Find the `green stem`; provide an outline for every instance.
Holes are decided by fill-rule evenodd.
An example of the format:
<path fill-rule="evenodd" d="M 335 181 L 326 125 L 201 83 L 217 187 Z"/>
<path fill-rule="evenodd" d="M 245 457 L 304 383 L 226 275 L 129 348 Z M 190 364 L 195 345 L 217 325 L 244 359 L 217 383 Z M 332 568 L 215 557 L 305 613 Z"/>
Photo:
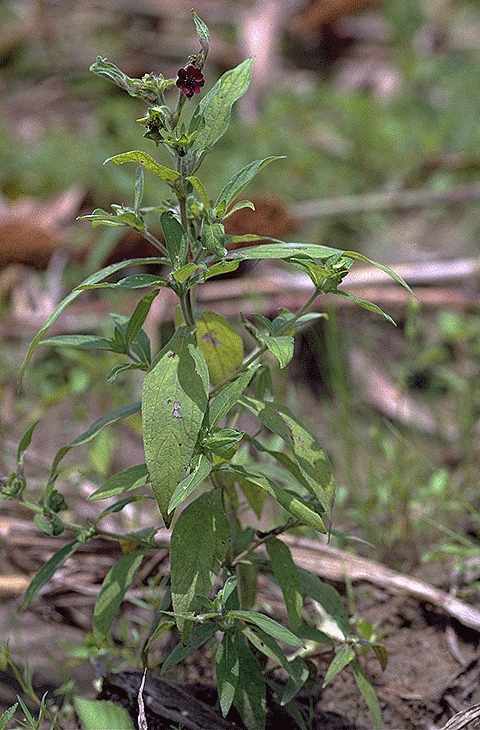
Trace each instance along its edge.
<path fill-rule="evenodd" d="M 144 238 L 150 243 L 160 252 L 164 255 L 166 255 L 167 251 L 161 242 L 149 231 L 145 228 L 143 232 Z"/>
<path fill-rule="evenodd" d="M 232 562 L 232 568 L 236 565 L 252 554 L 256 549 L 270 540 L 280 535 L 289 530 L 301 525 L 301 522 L 297 520 L 290 520 L 284 525 L 274 528 L 266 533 L 262 534 L 245 550 L 237 555 Z"/>

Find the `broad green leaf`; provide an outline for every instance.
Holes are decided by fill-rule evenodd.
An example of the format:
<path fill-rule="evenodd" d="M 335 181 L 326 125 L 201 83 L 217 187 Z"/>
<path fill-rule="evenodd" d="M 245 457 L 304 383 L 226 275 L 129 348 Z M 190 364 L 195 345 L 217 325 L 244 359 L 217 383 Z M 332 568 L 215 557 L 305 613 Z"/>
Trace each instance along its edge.
<path fill-rule="evenodd" d="M 135 726 L 127 710 L 119 705 L 109 701 L 101 700 L 90 700 L 78 697 L 73 700 L 75 711 L 79 718 L 82 725 L 83 730 L 135 730 Z"/>
<path fill-rule="evenodd" d="M 95 604 L 93 615 L 93 625 L 94 633 L 99 637 L 104 638 L 109 634 L 113 620 L 119 612 L 121 604 L 128 589 L 132 583 L 136 573 L 142 562 L 144 556 L 143 552 L 132 552 L 124 555 L 114 564 L 105 577 L 99 594 Z"/>
<path fill-rule="evenodd" d="M 290 447 L 305 480 L 304 484 L 309 485 L 310 491 L 322 504 L 327 513 L 331 510 L 334 494 L 334 484 L 329 460 L 314 435 L 299 422 L 287 408 L 274 402 L 264 403 L 249 397 L 242 397 L 242 404 L 256 414 L 265 427 L 282 438 L 286 444 Z"/>
<path fill-rule="evenodd" d="M 238 634 L 233 631 L 229 631 L 224 634 L 222 639 L 218 646 L 215 659 L 216 665 L 216 685 L 221 709 L 223 717 L 227 716 L 232 706 L 239 681 L 240 663 L 238 648 Z"/>
<path fill-rule="evenodd" d="M 289 364 L 293 357 L 294 353 L 294 336 L 284 335 L 282 336 L 266 336 L 262 338 L 262 341 L 270 352 L 272 353 L 277 360 L 281 368 L 285 368 Z"/>
<path fill-rule="evenodd" d="M 232 260 L 251 260 L 274 259 L 286 259 L 300 255 L 307 255 L 314 259 L 322 259 L 327 258 L 335 254 L 344 254 L 341 250 L 321 245 L 278 241 L 276 243 L 237 249 L 228 252 L 227 259 Z M 256 236 L 256 238 L 267 239 L 265 236 Z"/>
<path fill-rule="evenodd" d="M 242 621 L 256 626 L 270 636 L 279 641 L 298 648 L 303 646 L 303 642 L 288 629 L 264 614 L 250 610 L 233 610 L 227 612 L 226 616 L 232 619 Z"/>
<path fill-rule="evenodd" d="M 198 130 L 192 150 L 204 151 L 212 148 L 223 135 L 229 126 L 232 106 L 247 90 L 251 79 L 252 59 L 246 59 L 236 67 L 224 73 L 212 88 L 200 101 L 193 116 L 190 131 Z"/>
<path fill-rule="evenodd" d="M 161 668 L 161 674 L 165 674 L 171 668 L 184 660 L 188 656 L 196 651 L 213 637 L 218 629 L 217 623 L 211 622 L 194 626 L 190 635 L 187 640 L 176 645 L 172 651 L 168 655 L 164 661 Z"/>
<path fill-rule="evenodd" d="M 16 459 L 17 467 L 21 467 L 23 463 L 25 451 L 29 448 L 33 435 L 34 431 L 38 424 L 40 420 L 36 420 L 26 429 L 21 438 L 18 445 L 17 450 Z"/>
<path fill-rule="evenodd" d="M 85 444 L 97 436 L 104 428 L 113 424 L 118 421 L 136 414 L 140 411 L 141 405 L 139 401 L 138 402 L 121 407 L 98 419 L 84 432 L 78 436 L 69 443 L 58 450 L 52 463 L 50 474 L 51 480 L 56 476 L 60 463 L 69 451 L 74 448 Z"/>
<path fill-rule="evenodd" d="M 258 366 L 249 369 L 240 374 L 236 379 L 222 387 L 215 396 L 210 399 L 209 408 L 209 422 L 212 427 L 218 423 L 222 419 L 226 417 L 239 400 L 249 385 L 255 373 L 258 369 Z"/>
<path fill-rule="evenodd" d="M 77 287 L 66 296 L 58 305 L 54 311 L 48 318 L 44 324 L 37 332 L 31 342 L 26 355 L 20 369 L 20 381 L 26 368 L 34 352 L 45 336 L 48 330 L 56 321 L 62 313 L 82 292 L 82 287 L 98 283 L 120 270 L 131 266 L 152 265 L 157 265 L 164 260 L 158 257 L 145 257 L 121 261 L 104 268 L 88 277 Z"/>
<path fill-rule="evenodd" d="M 250 182 L 251 182 L 261 169 L 267 166 L 272 162 L 279 159 L 285 159 L 285 156 L 270 156 L 263 159 L 253 161 L 240 170 L 228 181 L 219 194 L 216 200 L 215 205 L 218 217 L 222 217 L 227 210 L 229 205 Z"/>
<path fill-rule="evenodd" d="M 271 563 L 273 574 L 282 591 L 288 615 L 289 625 L 295 630 L 302 622 L 303 598 L 301 590 L 301 582 L 298 570 L 293 560 L 289 547 L 279 539 L 275 538 L 267 541 L 267 550 Z"/>
<path fill-rule="evenodd" d="M 207 252 L 211 253 L 218 257 L 223 257 L 227 252 L 225 248 L 225 229 L 223 224 L 218 222 L 211 223 L 205 222 L 203 228 L 203 243 Z"/>
<path fill-rule="evenodd" d="M 170 501 L 179 483 L 186 477 L 207 408 L 209 380 L 207 366 L 201 352 L 197 347 L 193 335 L 184 326 L 177 330 L 165 349 L 164 353 L 152 370 L 147 373 L 144 383 L 142 406 L 145 458 L 153 490 L 166 526 L 171 522 L 168 513 Z"/>
<path fill-rule="evenodd" d="M 241 635 L 238 639 L 239 679 L 234 699 L 234 705 L 247 729 L 248 730 L 264 730 L 266 719 L 266 689 L 264 676 L 255 657 L 250 650 L 244 638 Z"/>
<path fill-rule="evenodd" d="M 157 290 L 146 295 L 140 300 L 130 318 L 128 321 L 126 332 L 126 340 L 127 346 L 134 341 L 142 328 L 154 301 L 158 294 Z"/>
<path fill-rule="evenodd" d="M 40 569 L 32 579 L 26 591 L 21 605 L 22 609 L 28 608 L 41 588 L 51 579 L 54 574 L 78 548 L 81 543 L 74 541 L 65 545 L 52 556 Z"/>
<path fill-rule="evenodd" d="M 195 273 L 200 269 L 200 266 L 192 262 L 193 263 L 188 263 L 173 271 L 172 270 L 172 275 L 175 280 L 179 283 L 183 283 L 186 281 Z"/>
<path fill-rule="evenodd" d="M 175 268 L 182 266 L 186 263 L 187 247 L 185 233 L 181 224 L 170 212 L 163 212 L 160 218 L 160 222 L 164 237 L 166 246 L 172 266 Z"/>
<path fill-rule="evenodd" d="M 107 351 L 112 351 L 113 348 L 112 341 L 106 338 L 93 336 L 94 335 L 60 335 L 43 339 L 39 344 L 43 346 L 64 347 L 68 348 L 83 349 L 87 350 L 92 349 Z"/>
<path fill-rule="evenodd" d="M 196 176 L 192 175 L 187 177 L 186 180 L 189 181 L 206 209 L 210 209 L 211 205 L 207 190 L 201 180 Z"/>
<path fill-rule="evenodd" d="M 244 354 L 243 340 L 224 317 L 213 312 L 205 311 L 197 321 L 197 339 L 198 345 L 204 356 L 207 363 L 212 384 L 217 384 L 226 380 L 236 372 L 242 365 Z"/>
<path fill-rule="evenodd" d="M 99 488 L 89 495 L 88 499 L 92 501 L 99 501 L 143 486 L 148 481 L 148 474 L 145 463 L 129 467 L 113 475 Z"/>
<path fill-rule="evenodd" d="M 339 290 L 335 293 L 353 302 L 360 307 L 364 309 L 373 313 L 378 314 L 382 316 L 388 321 L 396 327 L 396 323 L 390 315 L 384 311 L 381 307 L 376 304 L 365 299 L 359 297 L 351 293 L 341 290 Z"/>
<path fill-rule="evenodd" d="M 255 605 L 257 590 L 257 578 L 258 572 L 256 563 L 250 560 L 245 559 L 238 563 L 236 567 L 237 581 L 237 589 L 240 607 L 242 609 L 252 609 Z"/>
<path fill-rule="evenodd" d="M 365 673 L 358 660 L 354 660 L 351 665 L 355 681 L 369 709 L 373 725 L 373 730 L 381 730 L 384 726 L 380 704 L 374 688 Z"/>
<path fill-rule="evenodd" d="M 134 150 L 113 156 L 105 160 L 103 164 L 112 163 L 116 165 L 121 165 L 129 163 L 136 163 L 163 180 L 171 183 L 176 181 L 180 176 L 179 172 L 172 169 L 155 161 L 151 155 L 139 150 Z"/>
<path fill-rule="evenodd" d="M 208 268 L 204 275 L 204 279 L 207 280 L 210 278 L 232 272 L 238 269 L 239 265 L 239 262 L 232 262 L 222 261 L 212 265 Z"/>
<path fill-rule="evenodd" d="M 321 581 L 319 577 L 309 572 L 302 569 L 298 569 L 301 581 L 301 589 L 304 596 L 310 598 L 319 603 L 330 617 L 334 619 L 346 639 L 351 633 L 349 622 L 342 600 L 338 592 L 331 586 Z"/>
<path fill-rule="evenodd" d="M 248 504 L 258 519 L 261 518 L 267 495 L 265 491 L 258 488 L 245 480 L 239 479 L 238 482 L 239 486 L 243 493 L 246 499 Z"/>
<path fill-rule="evenodd" d="M 185 501 L 201 484 L 208 477 L 212 470 L 212 465 L 206 456 L 202 455 L 195 469 L 179 483 L 173 494 L 168 507 L 168 512 L 169 514 L 173 512 L 175 508 Z"/>
<path fill-rule="evenodd" d="M 202 495 L 186 508 L 180 515 L 173 529 L 170 552 L 171 566 L 172 604 L 176 614 L 184 614 L 197 608 L 202 596 L 208 595 L 212 587 L 215 574 L 226 555 L 229 546 L 230 534 L 229 524 L 223 508 L 220 492 L 216 490 Z M 178 615 L 176 619 L 179 630 L 184 631 L 185 619 Z"/>
<path fill-rule="evenodd" d="M 328 668 L 323 683 L 323 687 L 325 687 L 347 666 L 355 659 L 355 653 L 352 647 L 347 644 L 343 644 L 338 650 Z"/>

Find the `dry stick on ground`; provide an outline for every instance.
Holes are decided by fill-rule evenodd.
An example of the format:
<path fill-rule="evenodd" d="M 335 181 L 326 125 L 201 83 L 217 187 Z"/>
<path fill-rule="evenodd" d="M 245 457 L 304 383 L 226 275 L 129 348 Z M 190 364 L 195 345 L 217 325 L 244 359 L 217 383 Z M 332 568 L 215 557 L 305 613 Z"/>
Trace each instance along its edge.
<path fill-rule="evenodd" d="M 476 704 L 466 710 L 460 712 L 453 716 L 440 730 L 462 730 L 468 727 L 472 722 L 480 717 L 480 704 Z"/>

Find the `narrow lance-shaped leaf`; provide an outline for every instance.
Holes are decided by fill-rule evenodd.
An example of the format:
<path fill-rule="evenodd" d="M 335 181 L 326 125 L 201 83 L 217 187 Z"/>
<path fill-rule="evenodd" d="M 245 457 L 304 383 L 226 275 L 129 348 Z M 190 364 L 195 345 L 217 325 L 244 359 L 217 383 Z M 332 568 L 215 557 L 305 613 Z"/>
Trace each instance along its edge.
<path fill-rule="evenodd" d="M 212 465 L 206 456 L 202 455 L 195 469 L 179 483 L 170 501 L 168 508 L 168 514 L 172 513 L 176 507 L 183 503 L 201 484 L 208 477 L 212 470 Z"/>
<path fill-rule="evenodd" d="M 77 287 L 72 291 L 59 303 L 54 311 L 48 318 L 44 324 L 38 331 L 32 340 L 26 355 L 20 369 L 20 380 L 34 352 L 45 336 L 49 329 L 55 322 L 66 308 L 82 293 L 82 287 L 99 283 L 118 271 L 132 266 L 151 265 L 157 265 L 162 263 L 163 259 L 158 257 L 146 257 L 122 261 L 111 265 L 96 272 L 88 277 Z"/>
<path fill-rule="evenodd" d="M 303 642 L 288 629 L 264 614 L 250 610 L 233 610 L 227 612 L 227 617 L 255 625 L 267 634 L 279 641 L 298 648 L 302 646 Z"/>
<path fill-rule="evenodd" d="M 140 164 L 137 168 L 135 180 L 134 191 L 134 209 L 137 214 L 143 202 L 144 190 L 144 172 L 143 168 Z"/>
<path fill-rule="evenodd" d="M 112 341 L 106 338 L 80 334 L 78 335 L 59 335 L 43 339 L 39 344 L 43 346 L 47 346 L 79 349 L 84 350 L 90 350 L 90 349 L 106 351 L 115 351 Z"/>
<path fill-rule="evenodd" d="M 241 635 L 238 639 L 239 673 L 239 679 L 234 699 L 234 704 L 247 730 L 264 730 L 266 719 L 266 689 L 264 676 L 255 657 L 250 650 L 244 638 Z"/>
<path fill-rule="evenodd" d="M 177 486 L 186 476 L 207 408 L 209 380 L 207 367 L 202 354 L 196 345 L 192 334 L 186 327 L 181 327 L 177 331 L 154 368 L 145 376 L 142 405 L 145 458 L 153 490 L 164 520 L 169 525 L 168 506 Z"/>
<path fill-rule="evenodd" d="M 41 588 L 50 580 L 55 573 L 78 548 L 81 543 L 74 541 L 65 545 L 52 556 L 40 569 L 33 578 L 26 591 L 22 603 L 22 609 L 28 608 Z"/>
<path fill-rule="evenodd" d="M 21 438 L 17 448 L 17 452 L 16 459 L 18 468 L 22 466 L 25 452 L 30 446 L 34 431 L 38 424 L 40 420 L 36 420 L 26 429 Z"/>
<path fill-rule="evenodd" d="M 229 251 L 226 259 L 233 260 L 240 260 L 285 259 L 301 255 L 306 255 L 314 259 L 324 259 L 336 254 L 345 253 L 339 249 L 315 244 L 297 243 L 293 242 L 289 243 L 274 239 L 273 240 L 277 241 L 273 244 L 267 244 Z M 253 239 L 258 238 L 265 239 L 265 236 L 254 236 Z M 244 236 L 242 240 L 247 240 Z"/>
<path fill-rule="evenodd" d="M 90 700 L 78 697 L 75 697 L 73 702 L 75 710 L 80 720 L 83 730 L 124 730 L 134 730 L 134 724 L 127 710 L 119 705 L 109 701 L 101 700 Z"/>
<path fill-rule="evenodd" d="M 267 549 L 271 564 L 273 573 L 282 591 L 288 615 L 289 624 L 295 630 L 302 622 L 303 598 L 301 590 L 301 582 L 298 570 L 293 560 L 290 549 L 285 543 L 280 540 L 275 538 L 267 541 Z"/>
<path fill-rule="evenodd" d="M 140 487 L 144 485 L 148 478 L 148 474 L 145 463 L 129 467 L 113 475 L 105 481 L 105 483 L 91 494 L 87 497 L 92 501 L 96 501 L 109 498 Z"/>
<path fill-rule="evenodd" d="M 384 727 L 380 705 L 376 694 L 374 688 L 365 673 L 358 660 L 352 662 L 352 668 L 355 681 L 369 709 L 373 725 L 373 730 L 380 730 Z"/>
<path fill-rule="evenodd" d="M 143 326 L 154 300 L 158 296 L 158 291 L 154 291 L 143 297 L 137 305 L 129 320 L 126 332 L 126 342 L 128 346 L 136 338 Z"/>
<path fill-rule="evenodd" d="M 161 668 L 161 673 L 164 674 L 179 663 L 183 661 L 189 655 L 196 651 L 210 640 L 215 634 L 218 629 L 217 623 L 212 622 L 194 626 L 190 635 L 186 641 L 177 644 L 164 661 Z"/>
<path fill-rule="evenodd" d="M 120 609 L 121 604 L 128 589 L 132 583 L 136 573 L 141 564 L 144 556 L 143 552 L 132 552 L 124 555 L 116 562 L 106 575 L 96 602 L 93 615 L 93 627 L 95 634 L 99 637 L 106 637 L 109 632 L 113 621 Z"/>
<path fill-rule="evenodd" d="M 219 194 L 216 200 L 215 205 L 218 217 L 222 217 L 227 210 L 229 205 L 239 194 L 255 177 L 261 169 L 267 166 L 275 160 L 284 159 L 284 156 L 270 156 L 263 159 L 253 161 L 244 167 L 233 176 L 226 184 Z"/>
<path fill-rule="evenodd" d="M 203 48 L 206 43 L 208 48 L 209 39 L 210 37 L 208 28 L 206 24 L 198 14 L 194 11 L 192 11 L 193 20 L 197 34 L 202 45 Z"/>
<path fill-rule="evenodd" d="M 222 640 L 218 646 L 215 659 L 216 663 L 216 682 L 220 705 L 223 717 L 226 717 L 232 706 L 239 681 L 240 663 L 238 647 L 238 633 L 231 631 L 225 633 Z"/>
<path fill-rule="evenodd" d="M 208 210 L 211 206 L 211 205 L 207 190 L 201 180 L 196 176 L 187 176 L 186 180 L 190 182 L 193 188 L 197 194 L 200 200 Z"/>
<path fill-rule="evenodd" d="M 220 493 L 216 490 L 200 496 L 181 513 L 173 529 L 170 552 L 171 566 L 172 599 L 174 611 L 177 615 L 177 624 L 180 631 L 184 630 L 185 620 L 181 615 L 198 608 L 202 596 L 208 595 L 213 585 L 213 578 L 221 563 L 225 558 L 229 545 L 230 533 L 228 521 L 225 514 Z"/>
<path fill-rule="evenodd" d="M 261 338 L 261 340 L 267 348 L 275 357 L 279 364 L 280 368 L 285 368 L 289 364 L 293 357 L 294 353 L 294 337 L 289 335 L 283 335 L 279 336 L 266 336 Z"/>
<path fill-rule="evenodd" d="M 155 175 L 164 181 L 171 183 L 175 182 L 180 176 L 178 172 L 170 168 L 155 161 L 151 155 L 139 150 L 135 150 L 121 153 L 106 159 L 103 164 L 112 163 L 116 165 L 121 165 L 131 163 L 136 163 Z"/>
<path fill-rule="evenodd" d="M 330 617 L 333 618 L 342 632 L 346 639 L 351 633 L 347 614 L 346 613 L 339 593 L 331 586 L 321 581 L 318 576 L 302 569 L 298 569 L 301 581 L 301 588 L 303 596 L 311 598 L 319 603 Z"/>
<path fill-rule="evenodd" d="M 374 303 L 348 292 L 339 289 L 336 293 L 341 296 L 348 299 L 360 307 L 364 309 L 373 313 L 378 314 L 385 318 L 389 322 L 395 326 L 396 326 L 396 323 L 390 315 L 384 311 L 381 307 Z"/>
<path fill-rule="evenodd" d="M 84 432 L 71 441 L 70 443 L 58 450 L 52 463 L 50 474 L 51 480 L 56 476 L 59 465 L 68 452 L 74 448 L 85 444 L 97 436 L 104 428 L 113 424 L 122 419 L 127 418 L 140 412 L 141 405 L 139 401 L 115 410 L 103 417 L 98 419 Z"/>
<path fill-rule="evenodd" d="M 328 668 L 323 683 L 323 687 L 325 687 L 347 666 L 355 659 L 355 653 L 352 647 L 348 644 L 344 644 L 338 650 Z"/>
<path fill-rule="evenodd" d="M 185 233 L 181 224 L 170 212 L 163 212 L 160 218 L 160 222 L 164 236 L 166 246 L 172 266 L 176 268 L 186 263 L 187 249 Z"/>
<path fill-rule="evenodd" d="M 210 426 L 216 425 L 219 421 L 227 416 L 248 387 L 255 373 L 258 369 L 258 365 L 249 369 L 240 374 L 236 379 L 222 387 L 215 396 L 211 398 L 209 406 L 209 420 Z"/>
<path fill-rule="evenodd" d="M 228 379 L 232 375 L 242 366 L 244 354 L 243 340 L 224 317 L 213 312 L 205 311 L 197 321 L 197 341 L 207 363 L 212 384 L 217 384 Z"/>

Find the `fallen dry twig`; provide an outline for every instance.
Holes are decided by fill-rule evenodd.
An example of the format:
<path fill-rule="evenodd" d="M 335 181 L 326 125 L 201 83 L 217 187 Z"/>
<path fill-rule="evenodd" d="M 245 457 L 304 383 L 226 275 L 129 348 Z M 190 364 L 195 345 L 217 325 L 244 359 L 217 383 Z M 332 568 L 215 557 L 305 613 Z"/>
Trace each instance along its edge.
<path fill-rule="evenodd" d="M 440 730 L 461 730 L 468 727 L 472 722 L 480 717 L 480 704 L 476 704 L 469 708 L 454 715 Z"/>

